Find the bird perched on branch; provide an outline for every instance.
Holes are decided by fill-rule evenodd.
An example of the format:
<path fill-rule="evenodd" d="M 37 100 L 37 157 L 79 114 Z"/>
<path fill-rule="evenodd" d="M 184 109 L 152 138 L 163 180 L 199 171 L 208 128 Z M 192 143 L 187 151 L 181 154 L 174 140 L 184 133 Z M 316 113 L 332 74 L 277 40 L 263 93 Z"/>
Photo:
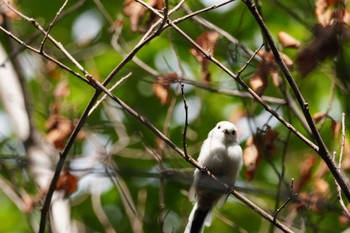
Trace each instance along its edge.
<path fill-rule="evenodd" d="M 203 144 L 198 159 L 198 163 L 201 165 L 217 178 L 217 180 L 207 175 L 207 173 L 198 169 L 195 170 L 193 183 L 190 192 L 190 197 L 196 196 L 195 197 L 196 202 L 190 214 L 188 223 L 185 230 L 185 233 L 201 233 L 204 229 L 204 225 L 208 226 L 211 224 L 212 210 L 215 204 L 222 198 L 224 203 L 227 198 L 226 194 L 230 191 L 234 184 L 242 166 L 242 150 L 237 140 L 237 129 L 235 125 L 227 121 L 221 121 L 209 132 L 208 137 Z M 227 185 L 226 187 L 223 183 Z"/>

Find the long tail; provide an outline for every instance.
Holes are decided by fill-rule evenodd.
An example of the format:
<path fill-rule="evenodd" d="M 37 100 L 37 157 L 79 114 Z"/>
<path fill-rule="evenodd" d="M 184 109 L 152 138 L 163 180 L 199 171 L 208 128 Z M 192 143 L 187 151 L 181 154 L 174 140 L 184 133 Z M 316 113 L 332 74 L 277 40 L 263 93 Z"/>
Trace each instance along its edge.
<path fill-rule="evenodd" d="M 185 229 L 184 233 L 202 233 L 204 229 L 204 225 L 207 226 L 209 226 L 211 224 L 212 214 L 211 208 L 200 208 L 198 205 L 198 203 L 196 203 L 192 210 L 189 218 L 188 223 Z"/>

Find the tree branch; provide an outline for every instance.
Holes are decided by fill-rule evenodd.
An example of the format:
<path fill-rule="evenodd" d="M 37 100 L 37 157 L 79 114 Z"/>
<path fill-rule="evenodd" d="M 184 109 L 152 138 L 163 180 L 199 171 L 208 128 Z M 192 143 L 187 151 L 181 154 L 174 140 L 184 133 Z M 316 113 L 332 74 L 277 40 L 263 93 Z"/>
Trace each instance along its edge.
<path fill-rule="evenodd" d="M 336 165 L 333 160 L 316 126 L 313 121 L 312 117 L 309 111 L 309 105 L 305 100 L 298 87 L 293 77 L 285 63 L 282 58 L 275 44 L 271 34 L 263 20 L 254 3 L 253 0 L 244 0 L 243 2 L 245 3 L 259 25 L 274 55 L 276 61 L 289 84 L 295 96 L 309 126 L 311 130 L 313 138 L 315 139 L 317 146 L 312 146 L 312 144 L 307 143 L 312 149 L 316 151 L 325 162 L 347 198 L 350 202 L 350 188 L 343 174 L 338 170 Z"/>

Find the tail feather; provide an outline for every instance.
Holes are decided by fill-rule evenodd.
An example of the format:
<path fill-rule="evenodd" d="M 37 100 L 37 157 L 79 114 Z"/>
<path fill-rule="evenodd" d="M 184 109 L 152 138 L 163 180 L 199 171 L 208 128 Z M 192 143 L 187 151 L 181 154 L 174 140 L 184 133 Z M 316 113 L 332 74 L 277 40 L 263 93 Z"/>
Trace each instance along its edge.
<path fill-rule="evenodd" d="M 184 233 L 203 233 L 204 229 L 204 225 L 206 226 L 210 226 L 212 217 L 212 213 L 211 208 L 208 209 L 198 208 L 198 204 L 196 203 L 192 210 L 189 218 L 188 223 L 185 229 Z"/>

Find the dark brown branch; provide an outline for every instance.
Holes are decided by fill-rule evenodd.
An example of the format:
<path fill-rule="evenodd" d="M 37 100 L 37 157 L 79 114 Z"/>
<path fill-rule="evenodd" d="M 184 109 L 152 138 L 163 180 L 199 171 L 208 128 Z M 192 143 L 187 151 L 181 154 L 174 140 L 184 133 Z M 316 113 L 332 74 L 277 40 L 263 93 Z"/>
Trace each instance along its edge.
<path fill-rule="evenodd" d="M 49 187 L 45 200 L 41 209 L 41 216 L 39 229 L 39 233 L 45 233 L 45 232 L 47 217 L 51 203 L 51 201 L 54 191 L 55 191 L 57 182 L 59 178 L 61 172 L 63 168 L 67 157 L 70 150 L 73 145 L 78 134 L 84 125 L 86 121 L 91 108 L 93 107 L 99 96 L 101 92 L 97 90 L 87 106 L 84 112 L 69 138 L 62 152 L 60 155 L 58 163 L 56 165 L 55 172 Z"/>
<path fill-rule="evenodd" d="M 85 75 L 88 79 L 90 85 L 96 89 L 96 91 L 85 110 L 73 132 L 67 142 L 65 147 L 60 155 L 60 158 L 56 166 L 54 176 L 52 180 L 42 208 L 42 212 L 40 224 L 39 233 L 44 233 L 45 231 L 47 216 L 53 194 L 60 174 L 63 168 L 65 161 L 72 146 L 73 145 L 77 135 L 85 123 L 90 112 L 102 91 L 110 96 L 111 94 L 105 86 L 110 82 L 117 72 L 118 72 L 135 56 L 138 51 L 150 41 L 158 35 L 154 34 L 148 36 L 150 34 L 146 32 L 146 34 L 132 51 L 119 63 L 107 77 L 103 83 L 101 84 L 93 79 L 91 75 L 87 73 L 83 67 L 79 63 L 75 63 L 75 59 L 62 47 L 60 43 L 56 44 L 61 51 L 64 52 L 67 57 L 72 60 L 76 65 Z M 153 30 L 153 28 L 161 22 L 159 21 L 149 29 L 149 32 Z M 51 41 L 56 42 L 55 39 L 50 36 L 48 37 Z M 146 125 L 148 121 L 145 118 L 141 117 Z M 154 129 L 162 135 L 160 131 L 154 127 Z M 139 116 L 138 112 L 132 111 L 138 116 Z M 37 25 L 38 29 L 41 27 Z M 181 3 L 180 1 L 178 8 Z M 171 142 L 168 138 L 167 140 Z M 174 143 L 171 144 L 175 145 Z"/>
<path fill-rule="evenodd" d="M 309 126 L 312 133 L 312 135 L 316 142 L 317 146 L 313 146 L 309 145 L 312 149 L 316 151 L 325 162 L 347 198 L 350 202 L 350 188 L 343 174 L 338 170 L 336 165 L 333 160 L 315 124 L 309 111 L 309 105 L 305 100 L 294 79 L 288 68 L 282 58 L 275 44 L 271 34 L 258 11 L 253 1 L 254 0 L 246 0 L 242 2 L 244 2 L 247 6 L 250 11 L 259 25 L 274 55 L 276 61 L 289 84 L 293 92 Z"/>
<path fill-rule="evenodd" d="M 238 192 L 234 190 L 232 193 L 235 197 L 244 203 L 261 216 L 278 227 L 278 228 L 284 232 L 294 233 L 293 232 L 293 231 L 287 227 L 277 220 L 272 216 L 256 205 L 248 199 Z"/>
<path fill-rule="evenodd" d="M 182 97 L 184 105 L 185 115 L 185 124 L 183 132 L 183 150 L 185 154 L 185 155 L 188 159 L 187 148 L 187 129 L 189 124 L 188 121 L 188 107 L 186 99 L 184 92 L 184 85 L 181 81 L 180 85 Z"/>

